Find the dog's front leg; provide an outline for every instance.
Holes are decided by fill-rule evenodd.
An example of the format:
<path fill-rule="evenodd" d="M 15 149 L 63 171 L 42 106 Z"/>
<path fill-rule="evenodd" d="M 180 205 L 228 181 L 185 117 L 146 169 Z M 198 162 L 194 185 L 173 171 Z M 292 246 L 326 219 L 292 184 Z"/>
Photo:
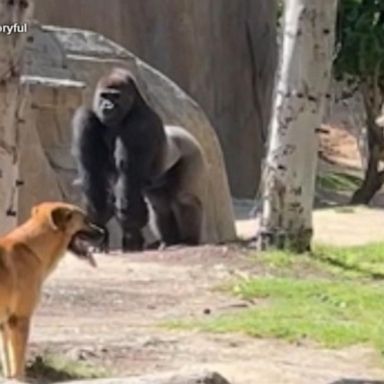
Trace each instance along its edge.
<path fill-rule="evenodd" d="M 9 322 L 5 321 L 0 325 L 1 343 L 1 357 L 3 376 L 6 377 L 10 377 L 11 373 L 10 349 L 10 339 L 8 323 Z"/>
<path fill-rule="evenodd" d="M 26 348 L 29 335 L 30 321 L 30 317 L 12 315 L 8 322 L 9 330 L 10 360 L 11 366 L 9 378 L 22 379 L 24 375 L 25 365 Z"/>

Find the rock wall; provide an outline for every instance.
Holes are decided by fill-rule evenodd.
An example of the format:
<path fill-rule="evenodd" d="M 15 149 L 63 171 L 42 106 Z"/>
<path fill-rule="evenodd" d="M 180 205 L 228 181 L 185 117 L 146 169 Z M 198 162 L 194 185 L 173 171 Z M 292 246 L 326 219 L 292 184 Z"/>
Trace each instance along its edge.
<path fill-rule="evenodd" d="M 74 109 L 84 101 L 90 103 L 94 88 L 99 78 L 114 66 L 128 67 L 136 75 L 140 88 L 148 101 L 161 116 L 165 124 L 181 125 L 197 137 L 202 145 L 209 165 L 207 183 L 209 191 L 209 200 L 206 208 L 208 223 L 206 234 L 206 242 L 222 242 L 235 239 L 234 220 L 229 189 L 222 153 L 215 132 L 200 107 L 175 84 L 158 72 L 119 46 L 97 34 L 78 30 L 36 27 L 28 44 L 25 59 L 25 75 L 23 80 L 30 93 L 31 106 L 30 110 L 31 124 L 24 136 L 24 162 L 22 175 L 26 185 L 20 190 L 20 221 L 29 213 L 31 205 L 41 200 L 54 199 L 62 199 L 78 203 L 79 195 L 72 185 L 75 175 L 75 165 L 70 153 L 70 122 Z M 36 153 L 35 160 L 31 158 Z"/>
<path fill-rule="evenodd" d="M 258 185 L 263 148 L 270 112 L 272 85 L 276 60 L 275 27 L 276 2 L 267 0 L 115 0 L 108 2 L 101 0 L 39 0 L 36 11 L 38 20 L 50 24 L 93 30 L 103 34 L 125 47 L 173 80 L 190 94 L 204 109 L 216 129 L 223 149 L 233 196 L 253 198 Z"/>

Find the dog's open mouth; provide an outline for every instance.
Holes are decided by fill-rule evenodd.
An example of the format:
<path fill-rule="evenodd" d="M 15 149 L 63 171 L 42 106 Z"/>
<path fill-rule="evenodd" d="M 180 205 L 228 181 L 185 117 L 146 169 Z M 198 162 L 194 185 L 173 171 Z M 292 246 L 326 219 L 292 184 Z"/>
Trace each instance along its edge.
<path fill-rule="evenodd" d="M 73 236 L 69 244 L 68 249 L 72 253 L 79 258 L 88 261 L 93 267 L 97 267 L 97 265 L 93 253 L 93 249 L 94 235 L 85 231 L 80 231 Z"/>

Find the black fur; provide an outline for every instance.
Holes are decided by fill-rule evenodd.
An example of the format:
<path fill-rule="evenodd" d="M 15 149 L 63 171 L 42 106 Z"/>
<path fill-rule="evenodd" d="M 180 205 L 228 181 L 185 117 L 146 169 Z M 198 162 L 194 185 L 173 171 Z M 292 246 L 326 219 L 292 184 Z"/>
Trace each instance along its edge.
<path fill-rule="evenodd" d="M 143 248 L 142 228 L 148 223 L 148 209 L 145 197 L 150 202 L 155 213 L 155 218 L 163 243 L 170 245 L 182 243 L 191 244 L 199 244 L 202 221 L 202 208 L 201 199 L 193 186 L 200 176 L 200 171 L 205 169 L 200 145 L 185 131 L 174 130 L 167 133 L 159 116 L 147 103 L 140 93 L 134 77 L 127 70 L 116 69 L 99 81 L 94 96 L 93 111 L 82 108 L 76 113 L 74 120 L 74 155 L 77 160 L 80 178 L 87 209 L 90 215 L 97 224 L 104 225 L 115 213 L 123 232 L 122 246 L 124 250 L 138 250 Z"/>
<path fill-rule="evenodd" d="M 119 120 L 118 127 L 112 124 L 108 127 L 116 129 L 118 137 L 115 150 L 115 161 L 118 172 L 118 179 L 115 187 L 116 209 L 116 216 L 121 226 L 123 234 L 122 246 L 123 250 L 139 250 L 143 248 L 144 240 L 141 233 L 142 229 L 148 222 L 148 210 L 143 193 L 144 188 L 161 173 L 161 163 L 166 140 L 162 121 L 143 99 L 133 78 L 124 71 L 121 75 L 119 91 L 121 92 L 121 99 L 129 102 L 124 105 L 118 98 L 115 103 L 116 115 L 123 118 Z M 131 108 L 124 114 L 123 110 L 127 104 Z M 114 84 L 107 83 L 103 87 L 113 87 Z M 101 105 L 101 101 L 94 103 Z M 107 117 L 102 118 L 105 122 Z M 99 95 L 104 93 L 100 91 Z"/>
<path fill-rule="evenodd" d="M 86 211 L 92 221 L 104 229 L 106 234 L 101 250 L 108 251 L 109 247 L 109 236 L 106 225 L 114 213 L 114 201 L 113 186 L 117 175 L 113 156 L 111 155 L 112 143 L 112 137 L 109 141 L 104 127 L 92 110 L 81 107 L 75 113 L 72 123 L 72 154 L 76 160 L 79 177 L 77 181 L 81 189 Z"/>

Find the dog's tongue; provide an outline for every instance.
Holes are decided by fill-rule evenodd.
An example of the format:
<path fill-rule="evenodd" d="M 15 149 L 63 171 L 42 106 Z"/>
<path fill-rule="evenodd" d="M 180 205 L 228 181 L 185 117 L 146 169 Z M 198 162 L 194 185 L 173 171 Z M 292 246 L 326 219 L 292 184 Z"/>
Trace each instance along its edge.
<path fill-rule="evenodd" d="M 94 256 L 92 251 L 88 249 L 87 249 L 80 255 L 75 255 L 79 258 L 82 259 L 87 262 L 93 267 L 96 268 L 97 266 L 96 260 Z"/>
<path fill-rule="evenodd" d="M 87 261 L 92 267 L 96 268 L 97 264 L 93 254 L 92 250 L 90 250 L 88 245 L 87 242 L 86 242 L 81 239 L 77 237 L 77 238 L 72 239 L 71 244 L 70 242 L 69 250 L 78 258 Z"/>
<path fill-rule="evenodd" d="M 86 259 L 92 267 L 97 268 L 97 265 L 96 260 L 94 256 L 91 252 L 87 252 L 89 253 L 85 256 Z"/>

